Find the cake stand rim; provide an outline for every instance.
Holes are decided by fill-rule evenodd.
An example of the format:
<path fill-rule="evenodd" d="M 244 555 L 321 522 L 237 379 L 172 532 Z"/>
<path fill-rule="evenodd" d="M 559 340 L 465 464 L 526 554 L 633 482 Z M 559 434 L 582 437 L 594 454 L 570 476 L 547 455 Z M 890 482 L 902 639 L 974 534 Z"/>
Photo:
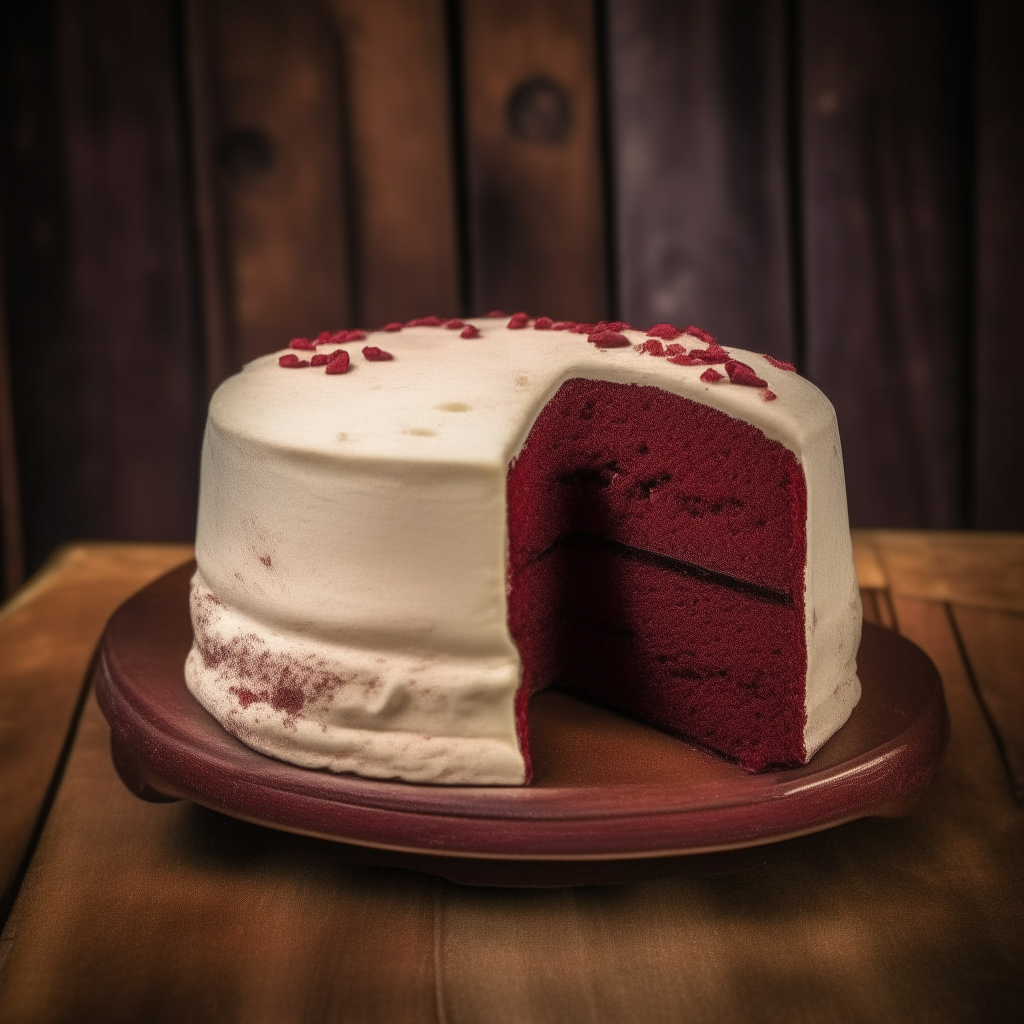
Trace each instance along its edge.
<path fill-rule="evenodd" d="M 888 741 L 822 773 L 805 766 L 777 774 L 786 780 L 771 793 L 755 776 L 741 776 L 731 794 L 717 802 L 693 800 L 693 788 L 682 784 L 646 785 L 622 783 L 605 787 L 445 787 L 365 779 L 299 767 L 258 754 L 224 731 L 180 684 L 189 701 L 217 729 L 197 737 L 194 729 L 154 721 L 139 703 L 139 679 L 127 678 L 117 659 L 119 634 L 127 618 L 147 615 L 146 603 L 173 590 L 184 596 L 191 564 L 186 562 L 128 599 L 111 618 L 102 640 L 94 675 L 97 697 L 111 727 L 116 768 L 135 794 L 152 799 L 184 799 L 253 823 L 372 849 L 458 858 L 583 861 L 673 857 L 761 845 L 827 829 L 860 817 L 892 814 L 922 792 L 936 770 L 948 737 L 948 717 L 938 674 L 928 657 L 907 639 L 866 622 L 866 633 L 886 634 L 886 642 L 911 650 L 934 677 L 919 708 Z M 838 768 L 845 781 L 840 795 L 829 778 Z M 223 757 L 211 750 L 210 736 L 217 736 Z M 621 796 L 630 795 L 628 807 L 622 806 Z"/>

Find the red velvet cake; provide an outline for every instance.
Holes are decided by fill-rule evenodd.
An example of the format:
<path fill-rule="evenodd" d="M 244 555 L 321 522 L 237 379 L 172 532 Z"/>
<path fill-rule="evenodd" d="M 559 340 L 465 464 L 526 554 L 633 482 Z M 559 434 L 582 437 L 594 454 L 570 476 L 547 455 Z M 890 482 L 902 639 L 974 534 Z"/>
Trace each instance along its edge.
<path fill-rule="evenodd" d="M 227 729 L 259 751 L 305 766 L 427 783 L 510 785 L 530 781 L 527 700 L 542 687 L 559 686 L 734 758 L 748 770 L 803 763 L 844 723 L 860 695 L 855 662 L 860 633 L 860 606 L 847 518 L 841 453 L 834 411 L 824 395 L 780 359 L 724 347 L 700 329 L 662 324 L 641 332 L 623 323 L 581 324 L 520 315 L 467 321 L 425 317 L 373 333 L 345 331 L 292 340 L 287 351 L 258 359 L 220 387 L 212 400 L 204 445 L 192 604 L 195 643 L 185 668 L 190 690 Z"/>

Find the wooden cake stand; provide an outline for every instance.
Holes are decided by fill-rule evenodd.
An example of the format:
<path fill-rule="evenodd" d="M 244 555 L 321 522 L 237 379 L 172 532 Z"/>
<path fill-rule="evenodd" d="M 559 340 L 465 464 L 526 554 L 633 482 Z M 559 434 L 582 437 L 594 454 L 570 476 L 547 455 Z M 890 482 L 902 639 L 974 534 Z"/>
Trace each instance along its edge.
<path fill-rule="evenodd" d="M 184 565 L 133 596 L 112 616 L 103 638 L 95 674 L 96 695 L 111 727 L 113 760 L 122 779 L 135 794 L 150 800 L 188 800 L 242 820 L 343 843 L 345 857 L 365 863 L 406 866 L 470 884 L 525 885 L 600 884 L 663 876 L 707 861 L 725 863 L 722 852 L 752 847 L 830 828 L 860 817 L 903 815 L 932 779 L 948 740 L 948 720 L 939 675 L 925 654 L 901 636 L 866 622 L 858 659 L 863 696 L 847 724 L 803 767 L 751 775 L 718 755 L 562 693 L 546 690 L 531 701 L 529 712 L 535 780 L 529 787 L 443 787 L 379 781 L 300 768 L 256 753 L 229 734 L 193 698 L 184 684 L 183 665 L 192 641 L 187 595 L 193 565 Z"/>

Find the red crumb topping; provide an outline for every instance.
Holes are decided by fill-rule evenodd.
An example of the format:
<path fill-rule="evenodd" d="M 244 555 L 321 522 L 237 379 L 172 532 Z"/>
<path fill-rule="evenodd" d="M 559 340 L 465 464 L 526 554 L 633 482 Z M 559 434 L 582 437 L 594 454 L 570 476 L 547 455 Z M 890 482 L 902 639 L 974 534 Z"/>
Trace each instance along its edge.
<path fill-rule="evenodd" d="M 534 328 L 540 330 L 548 330 L 553 328 L 554 322 L 550 317 L 543 316 L 536 319 L 534 324 Z"/>
<path fill-rule="evenodd" d="M 684 328 L 682 333 L 691 335 L 710 345 L 715 342 L 715 336 L 695 325 L 689 325 Z"/>
<path fill-rule="evenodd" d="M 605 324 L 606 329 L 611 331 L 618 332 L 629 329 L 633 329 L 630 323 L 623 321 L 613 321 Z"/>
<path fill-rule="evenodd" d="M 723 375 L 710 366 L 700 376 L 701 380 L 708 383 L 713 383 L 718 381 L 724 379 Z"/>
<path fill-rule="evenodd" d="M 663 356 L 667 353 L 665 347 L 661 341 L 655 338 L 649 338 L 642 345 L 641 351 L 652 356 Z"/>
<path fill-rule="evenodd" d="M 608 330 L 601 330 L 593 333 L 588 337 L 588 341 L 599 348 L 616 348 L 629 346 L 630 342 L 625 336 L 620 333 Z"/>
<path fill-rule="evenodd" d="M 311 351 L 315 350 L 315 343 L 304 337 L 297 337 L 290 340 L 288 348 Z"/>
<path fill-rule="evenodd" d="M 529 325 L 529 315 L 524 312 L 516 312 L 510 319 L 507 326 L 510 329 L 523 329 Z"/>
<path fill-rule="evenodd" d="M 318 353 L 313 355 L 310 361 L 310 365 L 315 367 L 318 366 L 327 365 L 333 356 L 325 353 Z"/>
<path fill-rule="evenodd" d="M 405 327 L 441 327 L 444 321 L 439 317 L 431 315 L 412 319 L 406 322 Z"/>
<path fill-rule="evenodd" d="M 500 318 L 506 315 L 502 310 L 498 309 L 494 309 L 485 314 L 489 318 Z"/>
<path fill-rule="evenodd" d="M 767 382 L 756 375 L 751 367 L 738 361 L 730 359 L 725 364 L 725 369 L 732 383 L 748 386 L 759 387 L 767 387 Z"/>
<path fill-rule="evenodd" d="M 772 401 L 776 400 L 778 396 L 772 391 L 768 388 L 765 388 L 762 393 L 762 397 L 763 397 L 765 401 Z"/>
<path fill-rule="evenodd" d="M 466 339 L 478 338 L 480 335 L 478 328 L 473 325 L 466 325 L 460 333 L 460 337 Z"/>
<path fill-rule="evenodd" d="M 682 353 L 674 355 L 668 357 L 668 362 L 682 366 L 689 366 L 706 365 L 703 359 L 691 354 Z"/>
<path fill-rule="evenodd" d="M 729 353 L 717 344 L 712 342 L 707 349 L 692 349 L 689 353 L 691 357 L 704 364 L 719 364 L 727 362 L 730 358 Z"/>
<path fill-rule="evenodd" d="M 654 325 L 647 330 L 648 335 L 670 341 L 680 336 L 681 332 L 673 325 L 666 323 L 660 323 Z"/>
<path fill-rule="evenodd" d="M 444 321 L 443 326 L 448 329 L 460 329 L 466 326 L 463 320 L 457 318 L 453 318 Z"/>
<path fill-rule="evenodd" d="M 376 346 L 365 346 L 362 350 L 363 355 L 369 361 L 377 362 L 378 361 L 388 361 L 394 358 L 392 354 Z"/>
<path fill-rule="evenodd" d="M 382 330 L 386 332 L 394 332 L 401 331 L 403 325 L 398 322 L 390 322 L 385 324 Z"/>
<path fill-rule="evenodd" d="M 778 359 L 766 353 L 762 353 L 763 357 L 774 367 L 792 372 L 796 372 L 796 367 L 792 364 L 786 361 Z"/>
<path fill-rule="evenodd" d="M 567 330 L 573 330 L 577 324 L 573 321 L 556 321 L 552 324 L 551 329 L 560 331 Z"/>
<path fill-rule="evenodd" d="M 315 344 L 319 345 L 331 342 L 334 337 L 338 334 L 344 334 L 345 332 L 339 332 L 321 331 L 315 339 Z"/>
<path fill-rule="evenodd" d="M 325 369 L 326 374 L 343 374 L 349 371 L 350 365 L 350 354 L 345 350 L 339 350 L 333 354 Z"/>
<path fill-rule="evenodd" d="M 346 341 L 351 341 L 364 340 L 366 337 L 365 332 L 360 329 L 353 329 L 346 332 Z"/>
<path fill-rule="evenodd" d="M 665 349 L 668 356 L 686 355 L 686 350 L 684 346 L 678 343 L 670 343 Z"/>
<path fill-rule="evenodd" d="M 308 360 L 300 360 L 298 356 L 293 353 L 289 353 L 279 357 L 279 365 L 285 368 L 299 368 L 308 367 L 310 364 Z"/>

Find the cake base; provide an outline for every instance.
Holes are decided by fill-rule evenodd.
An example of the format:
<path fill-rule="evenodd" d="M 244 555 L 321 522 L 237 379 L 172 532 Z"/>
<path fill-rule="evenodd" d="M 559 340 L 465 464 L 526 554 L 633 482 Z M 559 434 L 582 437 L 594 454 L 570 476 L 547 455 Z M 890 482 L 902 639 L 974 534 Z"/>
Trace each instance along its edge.
<path fill-rule="evenodd" d="M 864 695 L 847 724 L 805 766 L 752 776 L 720 756 L 564 694 L 548 690 L 533 699 L 529 708 L 535 779 L 529 787 L 440 787 L 377 781 L 301 768 L 257 754 L 225 731 L 194 699 L 185 686 L 182 667 L 193 639 L 187 606 L 191 562 L 163 577 L 127 601 L 112 618 L 103 637 L 95 675 L 96 696 L 111 726 L 114 762 L 125 784 L 140 797 L 156 800 L 185 799 L 238 819 L 342 843 L 344 855 L 357 862 L 408 867 L 469 884 L 534 886 L 614 883 L 658 877 L 688 868 L 729 871 L 741 865 L 732 852 L 819 831 L 862 817 L 904 814 L 933 777 L 948 739 L 948 721 L 939 674 L 922 651 L 898 635 L 866 623 L 857 663 Z"/>

